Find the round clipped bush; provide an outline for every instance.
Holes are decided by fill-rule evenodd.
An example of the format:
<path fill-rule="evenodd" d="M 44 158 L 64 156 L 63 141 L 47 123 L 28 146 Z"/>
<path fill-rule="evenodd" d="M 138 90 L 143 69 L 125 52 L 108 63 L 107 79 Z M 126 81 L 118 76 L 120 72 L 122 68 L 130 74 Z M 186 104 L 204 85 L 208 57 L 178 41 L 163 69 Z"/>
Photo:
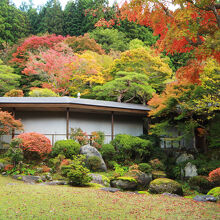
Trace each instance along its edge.
<path fill-rule="evenodd" d="M 218 168 L 214 170 L 209 173 L 209 182 L 210 180 L 213 184 L 217 185 L 220 185 L 220 168 Z"/>
<path fill-rule="evenodd" d="M 143 161 L 147 161 L 149 158 L 151 154 L 152 148 L 152 142 L 149 140 L 145 140 L 138 137 L 133 136 L 125 134 L 118 134 L 112 142 L 111 140 L 111 144 L 115 147 L 117 153 L 116 156 L 116 160 L 121 162 L 134 160 L 133 161 L 136 163 L 139 163 Z"/>
<path fill-rule="evenodd" d="M 202 193 L 207 193 L 212 187 L 212 183 L 209 181 L 207 177 L 203 176 L 194 176 L 189 179 L 189 182 L 188 182 L 191 189 L 196 190 Z"/>
<path fill-rule="evenodd" d="M 145 173 L 151 173 L 152 171 L 152 170 L 151 166 L 147 163 L 140 163 L 139 166 L 139 170 Z"/>
<path fill-rule="evenodd" d="M 179 183 L 173 180 L 166 178 L 159 178 L 150 182 L 149 190 L 151 193 L 160 194 L 167 192 L 168 193 L 176 194 L 181 195 L 183 194 L 182 187 Z"/>
<path fill-rule="evenodd" d="M 90 158 L 89 156 L 86 162 L 87 167 L 92 171 L 98 171 L 101 165 L 101 159 L 99 157 L 95 156 L 91 156 Z"/>
<path fill-rule="evenodd" d="M 211 195 L 212 196 L 217 197 L 217 199 L 220 199 L 220 187 L 216 187 L 212 189 L 207 193 L 207 195 Z"/>
<path fill-rule="evenodd" d="M 101 153 L 104 160 L 108 161 L 112 161 L 114 157 L 116 152 L 114 146 L 110 144 L 105 144 L 101 147 L 100 152 Z"/>
<path fill-rule="evenodd" d="M 50 140 L 45 136 L 41 134 L 33 132 L 29 132 L 31 133 L 23 133 L 15 137 L 21 139 L 21 144 L 20 142 L 19 147 L 23 150 L 24 156 L 25 159 L 30 160 L 36 160 L 43 159 L 51 152 L 52 148 L 52 146 Z"/>
<path fill-rule="evenodd" d="M 79 154 L 80 148 L 80 144 L 73 140 L 69 139 L 70 140 L 61 140 L 57 141 L 52 149 L 51 156 L 54 157 L 59 156 L 57 155 L 62 154 L 67 158 L 71 159 L 73 155 L 75 155 Z"/>

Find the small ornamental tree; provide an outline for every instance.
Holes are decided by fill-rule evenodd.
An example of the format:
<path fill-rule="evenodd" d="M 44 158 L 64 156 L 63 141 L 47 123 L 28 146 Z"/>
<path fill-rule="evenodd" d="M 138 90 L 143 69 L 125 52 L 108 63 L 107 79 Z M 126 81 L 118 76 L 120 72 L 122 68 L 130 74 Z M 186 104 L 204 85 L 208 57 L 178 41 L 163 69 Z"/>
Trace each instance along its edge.
<path fill-rule="evenodd" d="M 29 132 L 31 133 L 25 133 L 21 134 L 16 137 L 17 138 L 21 139 L 21 144 L 18 146 L 23 150 L 24 154 L 24 158 L 30 161 L 31 160 L 40 160 L 44 159 L 46 155 L 47 155 L 51 152 L 52 148 L 52 146 L 50 141 L 48 138 L 41 134 L 33 132 Z"/>
<path fill-rule="evenodd" d="M 15 120 L 11 113 L 4 111 L 0 111 L 0 135 L 7 134 L 9 134 L 13 129 L 18 130 L 22 130 L 23 128 L 23 126 L 20 120 Z"/>
<path fill-rule="evenodd" d="M 9 91 L 10 92 L 5 93 L 4 97 L 23 97 L 24 95 L 23 91 L 21 90 L 13 89 Z"/>

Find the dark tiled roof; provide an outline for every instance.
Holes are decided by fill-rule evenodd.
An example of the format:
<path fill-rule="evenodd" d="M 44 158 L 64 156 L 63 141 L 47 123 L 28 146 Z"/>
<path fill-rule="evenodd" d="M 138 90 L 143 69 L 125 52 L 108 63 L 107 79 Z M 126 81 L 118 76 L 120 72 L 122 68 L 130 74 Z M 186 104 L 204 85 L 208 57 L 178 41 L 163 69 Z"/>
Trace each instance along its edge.
<path fill-rule="evenodd" d="M 131 109 L 136 110 L 149 111 L 151 107 L 138 104 L 122 103 L 109 101 L 105 101 L 90 99 L 77 98 L 65 97 L 0 97 L 0 104 L 21 104 L 19 103 L 30 104 L 71 104 L 86 105 L 91 106 L 108 107 L 112 108 Z"/>

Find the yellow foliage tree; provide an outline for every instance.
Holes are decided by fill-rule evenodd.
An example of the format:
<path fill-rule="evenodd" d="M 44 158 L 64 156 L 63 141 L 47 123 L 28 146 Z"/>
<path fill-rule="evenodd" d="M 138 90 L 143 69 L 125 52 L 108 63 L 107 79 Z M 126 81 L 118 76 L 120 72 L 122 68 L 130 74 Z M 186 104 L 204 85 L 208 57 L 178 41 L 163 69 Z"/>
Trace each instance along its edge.
<path fill-rule="evenodd" d="M 71 95 L 76 95 L 79 91 L 82 95 L 86 95 L 90 93 L 93 86 L 96 85 L 100 85 L 106 82 L 109 78 L 106 72 L 108 68 L 112 61 L 111 57 L 107 55 L 100 55 L 94 52 L 88 51 L 87 51 L 82 54 L 75 54 L 75 56 L 76 60 L 70 64 L 69 65 L 73 72 L 73 75 L 71 79 L 72 82 L 70 90 L 71 91 Z"/>

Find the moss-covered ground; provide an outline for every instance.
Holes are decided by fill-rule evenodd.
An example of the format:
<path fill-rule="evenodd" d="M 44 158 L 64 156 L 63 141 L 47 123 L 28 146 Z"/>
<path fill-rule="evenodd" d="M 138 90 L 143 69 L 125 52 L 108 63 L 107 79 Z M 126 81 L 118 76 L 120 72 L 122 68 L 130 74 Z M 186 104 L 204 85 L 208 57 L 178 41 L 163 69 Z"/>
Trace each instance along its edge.
<path fill-rule="evenodd" d="M 196 202 L 190 199 L 171 197 L 160 195 L 152 195 L 128 193 L 123 192 L 111 193 L 94 188 L 86 188 L 63 186 L 49 186 L 36 184 L 34 185 L 26 184 L 20 181 L 13 180 L 8 177 L 0 177 L 0 220 L 17 219 L 65 219 L 70 220 L 81 219 L 79 220 L 88 219 L 165 219 L 219 219 L 220 208 L 218 203 L 210 203 Z"/>

